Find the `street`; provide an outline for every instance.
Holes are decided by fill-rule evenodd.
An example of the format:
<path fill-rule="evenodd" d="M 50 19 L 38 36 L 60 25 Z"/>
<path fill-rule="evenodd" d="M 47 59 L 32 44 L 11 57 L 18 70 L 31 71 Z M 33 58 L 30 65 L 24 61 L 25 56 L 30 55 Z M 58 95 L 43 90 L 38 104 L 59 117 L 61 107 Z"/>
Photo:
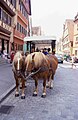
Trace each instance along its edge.
<path fill-rule="evenodd" d="M 12 92 L 0 105 L 0 120 L 78 120 L 78 78 L 78 69 L 72 69 L 68 67 L 69 68 L 64 67 L 64 64 L 66 67 L 66 63 L 62 64 L 59 64 L 59 66 L 56 72 L 54 80 L 54 87 L 52 90 L 48 88 L 47 89 L 47 94 L 46 98 L 41 98 L 42 90 L 42 81 L 39 81 L 38 87 L 39 89 L 38 95 L 39 96 L 35 97 L 32 96 L 34 87 L 34 80 L 28 80 L 27 83 L 27 87 L 25 88 L 25 92 L 26 96 L 25 100 L 22 100 L 20 95 L 18 98 L 15 98 L 15 91 Z M 5 107 L 5 111 L 4 109 Z"/>

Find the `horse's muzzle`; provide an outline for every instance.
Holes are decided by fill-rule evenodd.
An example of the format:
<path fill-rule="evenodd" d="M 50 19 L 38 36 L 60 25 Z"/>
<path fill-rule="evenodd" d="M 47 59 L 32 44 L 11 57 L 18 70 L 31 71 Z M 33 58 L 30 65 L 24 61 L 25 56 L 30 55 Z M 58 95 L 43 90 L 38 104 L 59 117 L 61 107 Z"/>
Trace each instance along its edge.
<path fill-rule="evenodd" d="M 20 74 L 20 70 L 17 70 L 16 73 L 16 74 L 19 78 Z"/>

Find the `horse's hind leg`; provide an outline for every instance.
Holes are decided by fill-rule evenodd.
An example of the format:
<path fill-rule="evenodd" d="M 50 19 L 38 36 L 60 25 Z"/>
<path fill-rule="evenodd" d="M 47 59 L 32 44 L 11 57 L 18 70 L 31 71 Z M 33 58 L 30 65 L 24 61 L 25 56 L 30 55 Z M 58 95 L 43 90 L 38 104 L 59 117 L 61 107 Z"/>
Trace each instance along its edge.
<path fill-rule="evenodd" d="M 21 99 L 25 99 L 25 92 L 24 94 L 25 90 L 25 80 L 23 79 L 21 80 L 22 84 L 22 92 Z"/>
<path fill-rule="evenodd" d="M 41 97 L 45 98 L 46 96 L 46 79 L 44 79 L 43 82 L 43 93 Z"/>
<path fill-rule="evenodd" d="M 39 80 L 35 79 L 35 89 L 33 95 L 33 96 L 37 96 L 38 90 L 38 81 Z"/>
<path fill-rule="evenodd" d="M 50 75 L 50 77 L 48 79 L 48 85 L 47 83 L 46 87 L 52 89 L 53 87 L 53 83 L 54 75 Z"/>
<path fill-rule="evenodd" d="M 54 75 L 52 75 L 51 77 L 50 75 L 49 82 L 49 88 L 52 89 L 53 89 L 53 85 L 54 79 Z"/>
<path fill-rule="evenodd" d="M 50 80 L 49 82 L 50 78 L 50 76 L 49 76 L 46 84 L 46 88 L 49 88 L 50 84 Z"/>

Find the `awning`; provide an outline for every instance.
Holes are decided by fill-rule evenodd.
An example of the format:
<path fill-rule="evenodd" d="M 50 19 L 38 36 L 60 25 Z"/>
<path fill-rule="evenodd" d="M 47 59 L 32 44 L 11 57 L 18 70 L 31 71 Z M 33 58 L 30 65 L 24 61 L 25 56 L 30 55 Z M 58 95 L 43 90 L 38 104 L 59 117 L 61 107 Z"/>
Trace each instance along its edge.
<path fill-rule="evenodd" d="M 34 42 L 36 44 L 51 44 L 52 41 L 56 41 L 56 37 L 54 36 L 29 36 L 31 37 L 26 37 L 24 38 L 24 42 L 31 41 L 29 42 Z"/>

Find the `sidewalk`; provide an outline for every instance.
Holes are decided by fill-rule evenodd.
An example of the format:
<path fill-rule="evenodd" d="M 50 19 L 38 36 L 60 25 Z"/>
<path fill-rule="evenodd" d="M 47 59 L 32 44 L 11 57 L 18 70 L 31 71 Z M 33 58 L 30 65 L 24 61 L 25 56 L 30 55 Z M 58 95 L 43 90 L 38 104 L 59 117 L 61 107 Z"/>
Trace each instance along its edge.
<path fill-rule="evenodd" d="M 0 57 L 0 103 L 12 92 L 15 88 L 15 81 L 13 76 L 12 67 L 10 63 L 9 63 L 4 59 Z"/>
<path fill-rule="evenodd" d="M 72 65 L 72 63 L 64 60 L 64 63 L 70 65 Z M 78 63 L 74 63 L 76 66 L 78 69 Z"/>

